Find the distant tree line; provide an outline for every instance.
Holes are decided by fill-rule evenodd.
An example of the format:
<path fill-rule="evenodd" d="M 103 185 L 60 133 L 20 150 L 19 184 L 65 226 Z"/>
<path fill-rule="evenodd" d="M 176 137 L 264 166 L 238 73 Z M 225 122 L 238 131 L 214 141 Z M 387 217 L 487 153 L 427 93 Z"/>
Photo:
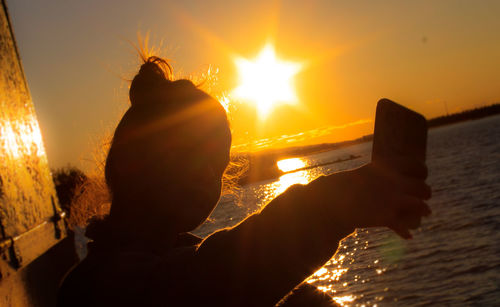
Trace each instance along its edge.
<path fill-rule="evenodd" d="M 428 120 L 428 128 L 435 127 L 450 124 L 462 121 L 469 120 L 477 119 L 497 114 L 500 114 L 500 104 L 498 103 L 493 105 L 467 110 L 462 112 L 438 117 Z"/>

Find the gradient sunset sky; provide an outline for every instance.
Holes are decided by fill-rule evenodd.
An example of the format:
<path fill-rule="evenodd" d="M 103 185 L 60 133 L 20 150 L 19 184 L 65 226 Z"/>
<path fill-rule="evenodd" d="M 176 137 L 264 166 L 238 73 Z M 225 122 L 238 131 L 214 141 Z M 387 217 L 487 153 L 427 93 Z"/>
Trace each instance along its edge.
<path fill-rule="evenodd" d="M 264 120 L 259 120 L 252 104 L 234 101 L 230 107 L 235 145 L 248 143 L 284 146 L 337 141 L 355 138 L 372 132 L 376 101 L 384 96 L 397 101 L 429 117 L 489 104 L 500 101 L 500 1 L 317 1 L 164 1 L 100 1 L 12 0 L 7 2 L 24 68 L 38 117 L 51 166 L 58 167 L 69 163 L 87 169 L 84 160 L 89 159 L 97 140 L 112 132 L 128 104 L 128 82 L 139 69 L 139 59 L 129 42 L 137 42 L 137 33 L 150 31 L 151 41 L 156 46 L 163 40 L 162 55 L 171 59 L 177 76 L 201 78 L 209 67 L 218 70 L 217 81 L 209 91 L 216 96 L 229 92 L 238 85 L 234 57 L 254 58 L 267 43 L 273 44 L 278 58 L 305 64 L 294 80 L 299 102 L 296 106 L 279 106 Z"/>

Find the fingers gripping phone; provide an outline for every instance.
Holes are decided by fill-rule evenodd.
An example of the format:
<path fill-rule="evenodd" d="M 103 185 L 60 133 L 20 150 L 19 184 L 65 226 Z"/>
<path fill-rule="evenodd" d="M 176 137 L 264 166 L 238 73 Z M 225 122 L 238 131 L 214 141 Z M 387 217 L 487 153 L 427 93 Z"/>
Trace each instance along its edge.
<path fill-rule="evenodd" d="M 381 99 L 377 104 L 375 125 L 373 141 L 372 158 L 373 163 L 391 167 L 391 160 L 396 156 L 413 157 L 425 164 L 427 137 L 427 121 L 422 115 L 398 104 L 388 99 Z"/>

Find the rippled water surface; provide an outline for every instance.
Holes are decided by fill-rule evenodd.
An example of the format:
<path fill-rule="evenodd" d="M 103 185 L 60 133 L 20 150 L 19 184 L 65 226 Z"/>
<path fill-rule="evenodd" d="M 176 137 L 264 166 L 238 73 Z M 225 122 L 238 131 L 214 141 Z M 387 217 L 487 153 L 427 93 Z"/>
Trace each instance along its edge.
<path fill-rule="evenodd" d="M 327 293 L 342 306 L 371 306 L 470 305 L 489 306 L 500 305 L 500 115 L 433 129 L 429 133 L 428 156 L 429 177 L 428 182 L 433 187 L 433 198 L 428 202 L 434 213 L 424 220 L 420 229 L 414 231 L 414 240 L 404 241 L 386 229 L 358 229 L 354 234 L 343 241 L 336 255 L 322 268 L 315 273 L 308 281 Z M 231 201 L 222 201 L 212 215 L 212 221 L 205 224 L 198 230 L 198 234 L 206 235 L 221 227 L 232 226 L 249 214 L 262 207 L 293 184 L 310 182 L 320 175 L 356 167 L 370 161 L 371 142 L 301 158 L 308 166 L 333 161 L 355 155 L 361 158 L 288 174 L 276 180 L 257 183 L 245 187 L 242 193 L 242 206 L 237 206 Z"/>

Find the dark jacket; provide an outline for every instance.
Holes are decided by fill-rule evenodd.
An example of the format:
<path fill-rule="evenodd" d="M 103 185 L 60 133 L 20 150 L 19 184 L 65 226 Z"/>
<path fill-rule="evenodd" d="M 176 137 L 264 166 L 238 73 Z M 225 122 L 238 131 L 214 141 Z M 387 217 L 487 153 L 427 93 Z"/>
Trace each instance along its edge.
<path fill-rule="evenodd" d="M 63 306 L 273 306 L 294 289 L 296 293 L 288 298 L 289 306 L 299 306 L 307 302 L 306 306 L 325 306 L 334 305 L 332 299 L 307 284 L 296 289 L 302 282 L 331 258 L 337 248 L 339 240 L 350 233 L 350 229 L 346 229 L 326 219 L 312 202 L 308 207 L 301 203 L 307 201 L 302 187 L 296 186 L 274 200 L 259 213 L 251 216 L 235 227 L 216 232 L 204 240 L 189 234 L 178 235 L 177 241 L 163 249 L 153 248 L 139 244 L 122 245 L 107 239 L 89 244 L 89 255 L 66 278 L 60 290 L 58 305 Z"/>

